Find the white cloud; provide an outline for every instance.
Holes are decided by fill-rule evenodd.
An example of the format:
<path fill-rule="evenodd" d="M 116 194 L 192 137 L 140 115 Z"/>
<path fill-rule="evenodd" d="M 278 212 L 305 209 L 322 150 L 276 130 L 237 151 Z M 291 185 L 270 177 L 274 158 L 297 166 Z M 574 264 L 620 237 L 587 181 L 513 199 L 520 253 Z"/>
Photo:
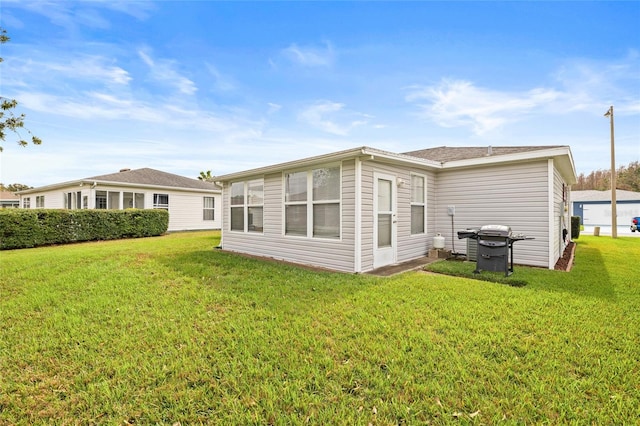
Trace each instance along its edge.
<path fill-rule="evenodd" d="M 191 95 L 195 93 L 198 89 L 193 81 L 183 76 L 175 70 L 175 61 L 159 59 L 161 60 L 155 60 L 148 54 L 141 50 L 137 52 L 143 61 L 150 69 L 152 78 L 158 81 L 166 83 L 176 88 L 181 93 Z"/>
<path fill-rule="evenodd" d="M 76 85 L 80 81 L 90 81 L 93 86 L 97 83 L 109 86 L 113 85 L 124 86 L 128 85 L 132 78 L 126 70 L 114 64 L 114 60 L 106 57 L 95 55 L 77 55 L 70 57 L 59 55 L 54 58 L 47 58 L 43 60 L 32 60 L 31 56 L 42 57 L 41 52 L 29 52 L 23 56 L 9 58 L 6 65 L 9 70 L 3 78 L 5 87 L 36 87 L 40 85 L 50 90 L 55 90 L 56 86 L 52 86 L 50 82 L 68 80 L 73 81 Z"/>
<path fill-rule="evenodd" d="M 480 135 L 504 125 L 509 122 L 518 120 L 522 116 L 551 103 L 558 99 L 562 94 L 554 90 L 538 88 L 523 92 L 505 92 L 477 87 L 472 82 L 461 80 L 443 80 L 437 85 L 425 87 L 411 87 L 411 93 L 405 97 L 408 102 L 416 103 L 422 111 L 422 116 L 435 122 L 442 127 L 471 127 L 474 133 Z"/>
<path fill-rule="evenodd" d="M 223 91 L 230 91 L 235 89 L 235 85 L 230 78 L 222 74 L 214 65 L 207 63 L 206 66 L 207 69 L 213 78 L 214 80 L 214 86 L 216 90 Z"/>
<path fill-rule="evenodd" d="M 269 114 L 273 114 L 281 110 L 282 106 L 278 104 L 269 102 L 268 104 L 267 104 L 269 108 L 268 111 Z"/>
<path fill-rule="evenodd" d="M 109 10 L 128 15 L 140 20 L 144 20 L 149 17 L 151 12 L 156 7 L 151 1 L 128 1 L 98 0 L 75 2 L 51 1 L 42 0 L 38 1 L 3 0 L 3 6 L 14 8 L 21 8 L 45 17 L 55 25 L 74 31 L 81 26 L 92 28 L 109 29 L 111 25 L 109 18 L 103 16 L 103 10 Z"/>
<path fill-rule="evenodd" d="M 344 110 L 345 104 L 324 100 L 320 100 L 302 110 L 298 115 L 298 120 L 321 130 L 325 132 L 341 136 L 345 136 L 352 130 L 357 127 L 367 124 L 371 117 L 365 114 L 352 111 Z"/>
<path fill-rule="evenodd" d="M 282 50 L 282 54 L 292 62 L 305 67 L 327 67 L 333 65 L 335 58 L 335 54 L 331 44 L 327 42 L 324 47 L 299 46 L 294 43 Z"/>

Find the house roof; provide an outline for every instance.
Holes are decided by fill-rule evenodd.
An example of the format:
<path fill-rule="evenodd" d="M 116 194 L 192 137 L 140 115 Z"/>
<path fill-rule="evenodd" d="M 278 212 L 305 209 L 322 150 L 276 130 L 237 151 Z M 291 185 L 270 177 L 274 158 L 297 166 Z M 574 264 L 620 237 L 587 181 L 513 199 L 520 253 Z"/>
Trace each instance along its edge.
<path fill-rule="evenodd" d="M 440 167 L 439 163 L 423 158 L 413 157 L 403 154 L 394 153 L 369 147 L 363 146 L 356 148 L 334 152 L 327 154 L 281 163 L 215 177 L 217 182 L 222 182 L 270 173 L 277 172 L 288 169 L 305 167 L 318 164 L 344 160 L 352 158 L 360 157 L 398 163 L 419 165 L 425 167 L 431 167 L 435 168 Z"/>
<path fill-rule="evenodd" d="M 527 162 L 532 160 L 551 159 L 557 159 L 557 167 L 570 185 L 575 183 L 577 179 L 570 149 L 568 146 L 554 145 L 546 146 L 492 147 L 490 151 L 488 147 L 438 147 L 399 154 L 368 147 L 361 147 L 269 166 L 215 177 L 217 181 L 222 182 L 286 170 L 287 168 L 304 167 L 326 162 L 358 157 L 378 160 L 400 164 L 419 166 L 436 170 L 455 169 L 469 167 L 485 167 L 499 163 Z"/>
<path fill-rule="evenodd" d="M 529 152 L 562 147 L 558 145 L 553 146 L 506 146 L 466 147 L 451 147 L 443 146 L 408 152 L 404 153 L 406 155 L 433 160 L 441 163 L 453 161 L 474 159 L 486 157 L 492 157 L 511 154 L 527 153 Z"/>
<path fill-rule="evenodd" d="M 611 201 L 611 191 L 609 190 L 604 191 L 596 190 L 584 190 L 580 191 L 571 191 L 571 201 L 574 202 L 603 201 Z M 616 189 L 616 201 L 640 201 L 640 192 L 638 192 Z"/>
<path fill-rule="evenodd" d="M 19 199 L 19 197 L 12 192 L 8 191 L 0 191 L 0 200 L 7 201 L 18 201 Z"/>
<path fill-rule="evenodd" d="M 108 174 L 95 176 L 83 179 L 86 181 L 112 182 L 171 187 L 212 190 L 213 189 L 219 189 L 214 183 L 186 177 L 165 172 L 149 168 L 143 168 L 134 170 L 124 169 L 119 172 Z"/>
<path fill-rule="evenodd" d="M 156 188 L 172 188 L 193 191 L 200 191 L 217 192 L 221 189 L 214 183 L 185 177 L 149 168 L 142 168 L 133 170 L 127 169 L 114 173 L 95 176 L 82 179 L 54 184 L 22 191 L 18 194 L 25 194 L 39 192 L 63 187 L 88 184 L 89 185 L 95 184 L 125 186 L 132 186 Z"/>

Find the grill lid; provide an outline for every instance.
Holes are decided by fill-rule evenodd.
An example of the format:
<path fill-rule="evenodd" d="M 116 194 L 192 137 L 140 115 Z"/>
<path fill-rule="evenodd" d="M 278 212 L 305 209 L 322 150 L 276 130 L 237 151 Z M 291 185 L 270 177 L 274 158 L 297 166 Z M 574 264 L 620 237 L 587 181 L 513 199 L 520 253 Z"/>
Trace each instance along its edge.
<path fill-rule="evenodd" d="M 483 225 L 478 232 L 478 236 L 486 236 L 507 237 L 511 237 L 511 230 L 510 226 L 502 225 Z"/>

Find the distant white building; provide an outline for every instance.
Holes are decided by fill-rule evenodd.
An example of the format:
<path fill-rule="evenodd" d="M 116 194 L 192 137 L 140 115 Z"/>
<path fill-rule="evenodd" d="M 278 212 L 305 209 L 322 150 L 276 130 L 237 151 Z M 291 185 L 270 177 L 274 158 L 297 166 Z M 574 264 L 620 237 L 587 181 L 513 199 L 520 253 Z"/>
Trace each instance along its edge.
<path fill-rule="evenodd" d="M 572 215 L 581 217 L 581 224 L 588 226 L 611 226 L 612 220 L 611 195 L 611 191 L 583 190 L 585 191 L 572 191 Z M 636 192 L 623 190 L 616 190 L 616 197 L 617 223 L 620 226 L 629 227 L 633 217 L 640 216 L 640 192 Z"/>
<path fill-rule="evenodd" d="M 134 170 L 123 169 L 119 172 L 49 185 L 18 192 L 20 208 L 75 209 L 125 209 L 129 208 L 150 209 L 165 209 L 169 211 L 169 222 L 168 231 L 221 229 L 221 189 L 213 183 L 185 177 L 148 168 Z"/>
<path fill-rule="evenodd" d="M 15 208 L 19 207 L 20 201 L 19 197 L 12 192 L 8 191 L 0 191 L 0 208 Z"/>

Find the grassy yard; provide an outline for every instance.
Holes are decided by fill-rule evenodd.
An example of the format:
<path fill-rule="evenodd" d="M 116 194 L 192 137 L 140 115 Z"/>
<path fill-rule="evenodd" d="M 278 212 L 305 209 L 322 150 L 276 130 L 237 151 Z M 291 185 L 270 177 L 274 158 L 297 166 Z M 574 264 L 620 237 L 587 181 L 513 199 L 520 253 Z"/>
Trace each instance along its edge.
<path fill-rule="evenodd" d="M 640 414 L 640 239 L 582 236 L 578 241 L 576 264 L 570 273 L 518 267 L 513 277 L 526 281 L 524 288 L 458 277 L 412 272 L 389 278 L 317 272 L 216 251 L 218 232 L 176 233 L 161 237 L 0 252 L 0 424 L 342 424 L 569 424 L 638 424 Z M 438 267 L 449 268 L 453 262 L 442 262 Z"/>

